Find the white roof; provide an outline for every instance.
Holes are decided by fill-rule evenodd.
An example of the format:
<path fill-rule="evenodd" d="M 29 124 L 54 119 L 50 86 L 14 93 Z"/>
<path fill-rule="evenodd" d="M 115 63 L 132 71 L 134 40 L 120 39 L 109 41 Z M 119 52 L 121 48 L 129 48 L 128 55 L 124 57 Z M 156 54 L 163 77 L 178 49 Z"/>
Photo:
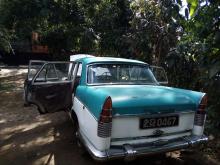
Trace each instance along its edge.
<path fill-rule="evenodd" d="M 71 55 L 70 57 L 70 61 L 75 61 L 82 58 L 89 57 L 94 57 L 96 56 L 85 54 L 78 54 L 74 55 Z"/>

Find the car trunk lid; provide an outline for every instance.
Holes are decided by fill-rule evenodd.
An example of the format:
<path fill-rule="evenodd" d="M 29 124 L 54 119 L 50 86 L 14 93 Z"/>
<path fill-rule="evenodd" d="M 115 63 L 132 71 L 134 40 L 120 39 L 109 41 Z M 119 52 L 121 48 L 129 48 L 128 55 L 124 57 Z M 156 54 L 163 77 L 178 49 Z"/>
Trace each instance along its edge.
<path fill-rule="evenodd" d="M 113 86 L 105 86 L 95 87 L 97 92 L 103 92 L 108 94 L 112 98 L 113 106 L 113 116 L 128 115 L 149 114 L 166 113 L 170 113 L 186 111 L 195 111 L 197 106 L 195 102 L 197 102 L 191 96 L 186 94 L 185 90 L 179 91 L 178 89 L 160 86 L 144 85 L 120 85 L 116 86 L 112 85 Z"/>

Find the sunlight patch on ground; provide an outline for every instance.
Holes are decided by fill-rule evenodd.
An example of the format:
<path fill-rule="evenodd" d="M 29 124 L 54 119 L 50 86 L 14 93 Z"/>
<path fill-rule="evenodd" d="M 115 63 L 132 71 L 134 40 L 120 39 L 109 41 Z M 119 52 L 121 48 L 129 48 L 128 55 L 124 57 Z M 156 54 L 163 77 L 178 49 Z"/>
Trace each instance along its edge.
<path fill-rule="evenodd" d="M 38 137 L 32 140 L 29 140 L 28 142 L 21 144 L 20 145 L 21 148 L 31 148 L 37 146 L 43 146 L 50 143 L 54 141 L 54 136 L 45 136 L 41 137 Z"/>
<path fill-rule="evenodd" d="M 1 69 L 0 67 L 0 91 L 9 91 L 22 90 L 23 88 L 24 81 L 26 77 L 28 70 L 26 69 L 20 69 L 22 68 L 14 69 Z"/>
<path fill-rule="evenodd" d="M 26 69 L 1 69 L 0 72 L 0 77 L 7 77 L 11 76 L 20 75 L 28 72 L 28 70 Z"/>
<path fill-rule="evenodd" d="M 32 163 L 34 165 L 44 164 L 47 165 L 55 165 L 55 163 L 54 154 L 48 154 L 44 156 L 43 156 Z"/>
<path fill-rule="evenodd" d="M 5 123 L 6 123 L 6 120 L 4 119 L 0 119 L 0 124 Z"/>
<path fill-rule="evenodd" d="M 6 144 L 8 145 L 1 146 L 0 151 L 1 152 L 5 152 L 11 149 L 12 149 L 13 145 L 12 143 L 10 144 Z"/>
<path fill-rule="evenodd" d="M 45 164 L 46 165 L 55 165 L 55 163 L 54 154 L 48 154 L 38 159 L 34 162 L 33 161 L 33 165 Z"/>

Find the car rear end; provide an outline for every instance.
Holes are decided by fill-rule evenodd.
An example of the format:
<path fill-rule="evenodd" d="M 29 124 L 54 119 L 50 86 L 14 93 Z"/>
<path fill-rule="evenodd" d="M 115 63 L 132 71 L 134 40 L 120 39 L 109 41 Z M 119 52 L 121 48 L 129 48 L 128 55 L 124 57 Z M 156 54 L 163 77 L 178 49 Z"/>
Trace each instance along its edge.
<path fill-rule="evenodd" d="M 167 87 L 160 86 L 149 68 L 148 64 L 136 61 L 116 59 L 107 59 L 112 61 L 105 62 L 103 58 L 99 62 L 98 59 L 92 58 L 87 60 L 87 65 L 82 72 L 87 76 L 81 79 L 82 87 L 77 87 L 76 96 L 81 100 L 84 105 L 81 109 L 88 109 L 81 119 L 83 121 L 81 133 L 83 142 L 94 159 L 99 160 L 105 160 L 121 158 L 130 159 L 140 156 L 172 151 L 189 147 L 195 144 L 205 142 L 209 139 L 203 133 L 204 126 L 206 115 L 205 109 L 207 102 L 207 98 L 204 93 Z M 90 116 L 87 120 L 86 116 Z"/>
<path fill-rule="evenodd" d="M 140 156 L 166 152 L 187 148 L 205 142 L 209 139 L 203 134 L 204 125 L 206 116 L 205 108 L 207 103 L 207 97 L 208 96 L 204 95 L 201 100 L 199 105 L 196 111 L 190 111 L 188 110 L 176 113 L 152 114 L 128 115 L 112 115 L 112 102 L 111 97 L 108 97 L 105 102 L 98 122 L 98 126 L 97 135 L 102 138 L 110 138 L 110 148 L 103 151 L 92 152 L 93 157 L 98 160 L 107 160 L 112 159 L 123 158 L 127 160 L 130 160 Z M 92 150 L 95 151 L 95 148 Z"/>

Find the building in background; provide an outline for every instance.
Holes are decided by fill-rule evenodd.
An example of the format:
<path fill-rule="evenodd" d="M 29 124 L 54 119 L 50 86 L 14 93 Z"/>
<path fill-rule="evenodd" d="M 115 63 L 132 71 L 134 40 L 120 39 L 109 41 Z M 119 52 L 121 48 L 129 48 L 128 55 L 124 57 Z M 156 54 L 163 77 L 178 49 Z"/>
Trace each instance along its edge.
<path fill-rule="evenodd" d="M 13 54 L 12 52 L 8 54 L 7 54 L 3 52 L 0 53 L 2 57 L 0 60 L 5 64 L 10 65 L 23 65 L 28 64 L 29 60 L 33 59 L 34 60 L 51 60 L 52 57 L 51 56 L 49 52 L 48 46 L 40 44 L 39 39 L 40 41 L 40 37 L 38 33 L 34 32 L 33 32 L 30 38 L 31 39 L 27 39 L 14 42 L 11 43 L 13 51 Z"/>

